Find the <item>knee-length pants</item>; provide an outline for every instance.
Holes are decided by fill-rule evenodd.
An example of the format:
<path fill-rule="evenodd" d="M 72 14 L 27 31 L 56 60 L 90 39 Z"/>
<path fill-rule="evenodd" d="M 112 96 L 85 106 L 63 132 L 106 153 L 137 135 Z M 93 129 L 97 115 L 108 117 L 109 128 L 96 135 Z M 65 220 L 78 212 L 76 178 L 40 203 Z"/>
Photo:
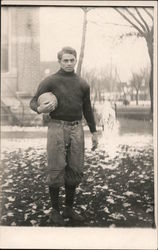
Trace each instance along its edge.
<path fill-rule="evenodd" d="M 47 181 L 48 185 L 52 186 L 57 187 L 63 186 L 64 184 L 73 185 L 77 185 L 81 182 L 83 174 L 84 158 L 84 134 L 83 127 L 81 121 L 72 122 L 68 122 L 57 120 L 51 120 L 48 126 L 47 139 L 47 158 L 48 162 L 47 167 Z"/>

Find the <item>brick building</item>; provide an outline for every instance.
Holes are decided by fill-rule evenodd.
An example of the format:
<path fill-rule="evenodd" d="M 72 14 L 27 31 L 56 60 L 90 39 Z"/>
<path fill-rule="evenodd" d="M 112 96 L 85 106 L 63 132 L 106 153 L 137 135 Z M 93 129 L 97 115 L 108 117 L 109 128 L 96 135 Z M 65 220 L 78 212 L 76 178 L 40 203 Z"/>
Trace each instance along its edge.
<path fill-rule="evenodd" d="M 30 100 L 36 89 L 39 82 L 44 76 L 45 72 L 43 71 L 47 66 L 40 63 L 40 22 L 39 17 L 40 7 L 19 7 L 2 7 L 2 13 L 1 32 L 2 36 L 1 55 L 1 95 L 2 107 L 1 111 L 2 117 L 1 122 L 7 124 L 27 124 L 31 118 L 36 119 L 35 113 L 30 112 L 29 104 Z M 50 69 L 50 74 L 52 71 Z M 46 73 L 49 71 L 48 69 Z"/>
<path fill-rule="evenodd" d="M 40 58 L 39 25 L 39 8 L 29 7 L 2 7 L 2 53 L 3 51 L 2 60 L 2 96 L 9 96 L 9 97 L 13 95 L 12 90 L 14 93 L 19 92 L 24 92 L 30 95 L 33 93 L 40 79 Z M 6 64 L 4 66 L 3 60 Z"/>

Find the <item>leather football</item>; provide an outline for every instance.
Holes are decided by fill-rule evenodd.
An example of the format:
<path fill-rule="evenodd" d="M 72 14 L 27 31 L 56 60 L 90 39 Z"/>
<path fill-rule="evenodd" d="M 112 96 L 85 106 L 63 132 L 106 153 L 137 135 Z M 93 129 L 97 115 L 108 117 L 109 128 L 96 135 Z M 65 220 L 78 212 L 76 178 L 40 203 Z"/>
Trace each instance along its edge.
<path fill-rule="evenodd" d="M 55 105 L 55 109 L 57 106 L 58 102 L 56 96 L 51 92 L 47 92 L 43 94 L 42 94 L 38 97 L 38 101 L 37 101 L 39 106 L 43 104 L 48 104 L 46 103 L 53 102 Z"/>

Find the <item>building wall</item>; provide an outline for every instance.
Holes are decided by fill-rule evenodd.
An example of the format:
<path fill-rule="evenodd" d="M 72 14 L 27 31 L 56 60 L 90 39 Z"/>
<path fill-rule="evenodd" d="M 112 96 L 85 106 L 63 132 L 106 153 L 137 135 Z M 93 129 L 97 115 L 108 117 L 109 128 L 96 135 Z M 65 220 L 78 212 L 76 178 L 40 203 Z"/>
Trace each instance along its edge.
<path fill-rule="evenodd" d="M 60 67 L 59 68 L 59 63 L 56 61 L 41 61 L 40 66 L 40 78 L 43 79 L 49 75 L 56 73 L 59 69 Z"/>
<path fill-rule="evenodd" d="M 7 46 L 2 42 L 1 49 L 2 53 L 1 60 L 1 94 L 2 98 L 5 97 L 9 97 L 14 96 L 15 93 L 17 88 L 17 59 L 16 61 L 17 54 L 16 56 L 17 45 L 14 38 L 15 36 L 16 29 L 15 20 L 15 9 L 7 7 L 3 7 L 2 10 L 2 41 L 3 41 L 7 40 Z M 3 54 L 3 50 L 4 48 L 4 52 Z"/>
<path fill-rule="evenodd" d="M 39 30 L 39 8 L 37 7 L 19 7 L 21 8 L 17 8 L 17 51 L 18 59 L 17 57 L 18 79 L 18 91 L 26 92 L 31 95 L 33 94 L 40 80 L 40 53 Z"/>
<path fill-rule="evenodd" d="M 2 97 L 15 97 L 17 92 L 23 92 L 31 96 L 34 92 L 40 80 L 40 46 L 39 35 L 40 37 L 39 30 L 39 7 L 8 7 L 8 30 L 9 46 L 8 50 L 9 64 L 9 71 L 1 74 L 2 84 L 1 89 L 2 93 Z M 1 26 L 5 28 L 5 25 Z"/>

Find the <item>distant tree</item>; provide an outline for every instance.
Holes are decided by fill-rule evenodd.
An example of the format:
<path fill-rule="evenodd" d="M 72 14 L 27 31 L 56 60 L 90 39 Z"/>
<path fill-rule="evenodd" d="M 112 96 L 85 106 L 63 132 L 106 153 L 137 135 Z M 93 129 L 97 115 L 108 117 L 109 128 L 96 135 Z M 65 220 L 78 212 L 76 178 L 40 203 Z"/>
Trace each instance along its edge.
<path fill-rule="evenodd" d="M 111 94 L 116 91 L 117 87 L 117 84 L 119 80 L 118 75 L 118 73 L 116 67 L 111 63 L 107 64 L 106 63 L 105 67 L 101 68 L 99 74 L 100 77 L 103 85 L 104 85 L 104 89 L 110 94 Z"/>
<path fill-rule="evenodd" d="M 150 96 L 151 104 L 151 115 L 153 115 L 153 15 L 149 9 L 150 8 L 142 7 L 134 7 L 126 8 L 128 7 L 121 8 L 115 7 L 114 9 L 137 31 L 137 36 L 141 37 L 145 39 L 148 51 L 151 64 L 150 78 L 149 81 Z M 148 21 L 147 22 L 147 17 L 150 19 L 151 23 L 150 25 Z M 146 14 L 146 18 L 145 16 Z"/>
<path fill-rule="evenodd" d="M 150 77 L 150 71 L 149 67 L 144 67 L 146 68 L 142 68 L 140 71 L 140 73 L 144 76 L 143 81 L 142 90 L 146 96 L 146 98 L 144 95 L 144 99 L 145 101 L 148 97 L 148 89 Z"/>
<path fill-rule="evenodd" d="M 101 82 L 99 78 L 98 79 L 98 75 L 95 74 L 95 70 L 93 69 L 92 69 L 88 71 L 84 69 L 82 71 L 82 75 L 84 79 L 88 82 L 91 87 L 91 91 L 92 103 L 93 108 L 95 105 L 96 101 L 101 101 L 101 96 L 103 92 L 103 85 L 102 87 Z"/>
<path fill-rule="evenodd" d="M 127 102 L 127 94 L 130 94 L 128 89 L 129 87 L 127 83 L 128 82 L 125 82 L 119 81 L 117 85 L 117 92 L 120 93 L 121 100 L 122 100 L 125 105 Z"/>
<path fill-rule="evenodd" d="M 136 105 L 138 105 L 139 96 L 139 92 L 143 83 L 143 76 L 138 73 L 136 73 L 132 72 L 132 78 L 130 82 L 132 87 L 136 92 Z"/>
<path fill-rule="evenodd" d="M 110 95 L 115 91 L 117 90 L 118 79 L 116 67 L 115 69 L 114 66 L 110 64 L 108 64 L 104 67 L 99 69 L 101 70 L 96 72 L 95 68 L 88 71 L 84 69 L 82 71 L 82 75 L 87 81 L 90 84 L 91 88 L 92 102 L 94 107 L 96 101 L 102 102 L 105 98 L 104 95 L 105 93 L 109 94 L 109 98 L 114 98 Z"/>
<path fill-rule="evenodd" d="M 144 68 L 143 68 L 139 71 L 141 72 L 132 72 L 132 77 L 130 81 L 130 84 L 131 88 L 135 90 L 136 92 L 136 105 L 138 105 L 139 97 L 139 93 L 141 89 L 142 91 L 143 87 L 145 87 L 148 83 L 149 85 L 149 74 L 148 69 Z"/>

